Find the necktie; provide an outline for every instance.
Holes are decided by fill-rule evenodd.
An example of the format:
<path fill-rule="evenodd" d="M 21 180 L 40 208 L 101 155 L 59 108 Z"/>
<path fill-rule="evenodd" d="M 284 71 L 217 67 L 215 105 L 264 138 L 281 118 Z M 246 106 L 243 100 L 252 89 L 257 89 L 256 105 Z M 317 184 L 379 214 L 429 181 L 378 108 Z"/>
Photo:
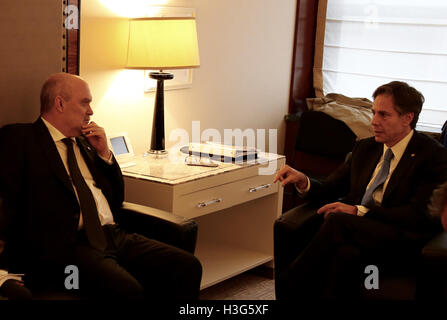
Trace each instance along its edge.
<path fill-rule="evenodd" d="M 393 156 L 392 149 L 388 148 L 384 156 L 384 160 L 381 168 L 379 172 L 370 186 L 366 191 L 362 199 L 361 204 L 366 207 L 371 207 L 374 203 L 373 195 L 374 191 L 383 185 L 387 178 L 389 173 L 390 166 L 390 162 L 394 155 Z"/>
<path fill-rule="evenodd" d="M 91 246 L 102 251 L 106 248 L 106 240 L 102 229 L 100 223 L 95 200 L 94 199 L 90 189 L 86 183 L 81 173 L 74 153 L 73 144 L 73 140 L 69 138 L 65 138 L 62 140 L 67 146 L 67 153 L 68 165 L 72 181 L 77 191 L 85 229 L 87 237 Z"/>

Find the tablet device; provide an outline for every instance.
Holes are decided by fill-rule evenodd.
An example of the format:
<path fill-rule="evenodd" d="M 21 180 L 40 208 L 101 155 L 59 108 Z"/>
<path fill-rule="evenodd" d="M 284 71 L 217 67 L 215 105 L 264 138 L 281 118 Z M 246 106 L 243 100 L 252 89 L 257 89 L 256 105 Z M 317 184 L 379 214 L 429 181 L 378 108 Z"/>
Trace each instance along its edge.
<path fill-rule="evenodd" d="M 127 166 L 125 161 L 130 161 L 134 155 L 133 149 L 127 134 L 128 133 L 122 133 L 116 134 L 109 137 L 110 146 L 113 153 L 116 159 L 120 164 L 121 167 Z"/>

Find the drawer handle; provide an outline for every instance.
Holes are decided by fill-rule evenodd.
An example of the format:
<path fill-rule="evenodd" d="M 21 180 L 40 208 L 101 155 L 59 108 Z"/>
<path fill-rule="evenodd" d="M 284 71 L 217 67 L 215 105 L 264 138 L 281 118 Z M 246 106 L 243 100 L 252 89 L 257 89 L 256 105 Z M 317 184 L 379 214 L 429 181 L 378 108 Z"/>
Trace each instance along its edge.
<path fill-rule="evenodd" d="M 264 184 L 266 185 L 257 186 L 259 187 L 250 188 L 249 191 L 250 193 L 258 191 L 263 189 L 267 189 L 272 185 L 270 184 Z"/>
<path fill-rule="evenodd" d="M 211 200 L 204 202 L 199 203 L 197 206 L 199 208 L 205 207 L 216 203 L 219 203 L 223 200 L 220 198 L 212 200 Z"/>

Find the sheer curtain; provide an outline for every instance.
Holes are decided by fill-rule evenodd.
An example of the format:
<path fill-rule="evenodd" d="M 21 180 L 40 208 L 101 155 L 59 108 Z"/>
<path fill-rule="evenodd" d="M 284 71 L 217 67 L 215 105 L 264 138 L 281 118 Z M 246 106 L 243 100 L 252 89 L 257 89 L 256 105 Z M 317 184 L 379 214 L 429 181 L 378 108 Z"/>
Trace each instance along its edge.
<path fill-rule="evenodd" d="M 353 97 L 365 97 L 370 99 L 375 88 L 382 84 L 395 80 L 405 81 L 423 93 L 426 99 L 418 124 L 420 130 L 439 131 L 447 116 L 447 102 L 445 98 L 447 91 L 447 1 L 436 0 L 319 0 L 319 20 L 317 30 L 314 75 L 314 84 L 317 96 L 334 92 Z"/>

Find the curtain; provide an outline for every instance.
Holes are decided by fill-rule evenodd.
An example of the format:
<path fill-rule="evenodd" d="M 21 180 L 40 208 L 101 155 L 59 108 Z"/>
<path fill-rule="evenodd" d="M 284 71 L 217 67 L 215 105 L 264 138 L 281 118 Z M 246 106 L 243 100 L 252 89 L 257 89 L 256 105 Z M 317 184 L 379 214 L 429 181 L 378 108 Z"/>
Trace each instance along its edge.
<path fill-rule="evenodd" d="M 292 75 L 290 91 L 289 106 L 289 113 L 295 113 L 307 109 L 306 102 L 306 98 L 314 97 L 313 82 L 313 74 L 315 33 L 316 17 L 319 0 L 297 0 L 296 14 L 295 35 L 292 69 Z"/>
<path fill-rule="evenodd" d="M 290 86 L 289 109 L 289 115 L 285 116 L 286 124 L 286 129 L 284 149 L 287 164 L 294 166 L 296 138 L 299 125 L 297 119 L 296 114 L 301 112 L 307 110 L 306 99 L 315 97 L 313 86 L 313 74 L 314 54 L 315 32 L 317 17 L 318 0 L 297 0 L 296 9 L 296 16 L 294 46 L 292 68 L 292 73 Z M 297 198 L 293 190 L 293 186 L 288 185 L 284 191 L 283 208 L 283 212 L 288 210 L 297 205 Z"/>
<path fill-rule="evenodd" d="M 321 97 L 325 95 L 323 92 L 323 66 L 324 46 L 324 42 L 326 22 L 327 0 L 320 0 L 319 2 L 317 14 L 316 32 L 315 39 L 315 52 L 314 56 L 313 79 L 313 84 L 315 91 L 315 97 Z"/>
<path fill-rule="evenodd" d="M 447 1 L 431 0 L 321 0 L 319 7 L 319 16 L 317 29 L 314 70 L 314 88 L 318 97 L 332 92 L 354 97 L 365 97 L 371 99 L 372 92 L 380 85 L 395 80 L 405 81 L 423 93 L 426 100 L 418 124 L 418 129 L 433 131 L 440 131 L 442 125 L 447 118 L 447 105 L 444 101 L 444 94 L 447 90 Z"/>

